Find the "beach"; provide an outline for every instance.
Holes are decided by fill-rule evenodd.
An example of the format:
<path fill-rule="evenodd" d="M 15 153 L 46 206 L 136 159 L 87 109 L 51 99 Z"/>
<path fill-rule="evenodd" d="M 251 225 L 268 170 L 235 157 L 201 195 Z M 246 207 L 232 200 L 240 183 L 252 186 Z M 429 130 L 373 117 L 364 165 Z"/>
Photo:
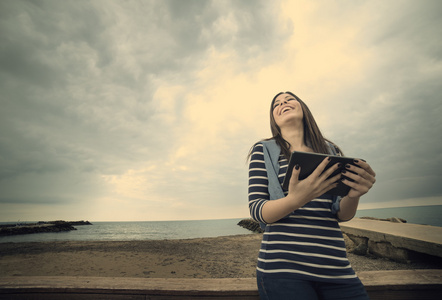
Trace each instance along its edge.
<path fill-rule="evenodd" d="M 206 238 L 171 240 L 117 241 L 84 241 L 13 243 L 0 243 L 0 276 L 83 276 L 116 277 L 171 278 L 241 278 L 254 277 L 257 258 L 262 234 L 246 234 L 241 235 Z M 428 262 L 398 263 L 386 259 L 354 255 L 349 252 L 348 257 L 355 271 L 417 269 L 433 269 L 442 267 Z"/>

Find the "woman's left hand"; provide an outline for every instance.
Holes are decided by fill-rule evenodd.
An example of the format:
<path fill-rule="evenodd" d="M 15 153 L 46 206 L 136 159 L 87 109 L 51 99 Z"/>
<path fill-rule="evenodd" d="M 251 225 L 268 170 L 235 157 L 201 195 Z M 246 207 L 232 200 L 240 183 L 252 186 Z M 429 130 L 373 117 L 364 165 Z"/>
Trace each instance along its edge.
<path fill-rule="evenodd" d="M 369 164 L 364 161 L 360 160 L 356 160 L 354 161 L 357 166 L 347 164 L 342 172 L 343 177 L 342 182 L 351 188 L 347 196 L 351 198 L 358 198 L 367 193 L 372 187 L 376 180 L 375 178 L 376 174 L 372 169 Z M 348 180 L 345 177 L 352 179 L 353 181 Z"/>

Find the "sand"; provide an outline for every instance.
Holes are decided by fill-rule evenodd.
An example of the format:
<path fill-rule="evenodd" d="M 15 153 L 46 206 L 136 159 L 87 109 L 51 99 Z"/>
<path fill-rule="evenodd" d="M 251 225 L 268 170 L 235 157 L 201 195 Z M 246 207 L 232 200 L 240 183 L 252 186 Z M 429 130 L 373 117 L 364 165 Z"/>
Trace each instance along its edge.
<path fill-rule="evenodd" d="M 115 241 L 96 242 L 82 241 L 21 243 L 0 243 L 0 276 L 85 276 L 118 277 L 171 278 L 239 278 L 254 277 L 257 257 L 262 234 L 248 234 L 244 235 L 210 238 L 174 240 L 126 241 L 119 242 Z M 355 271 L 442 268 L 442 266 L 435 265 L 430 263 L 398 263 L 383 259 L 355 255 L 349 253 L 349 259 Z"/>

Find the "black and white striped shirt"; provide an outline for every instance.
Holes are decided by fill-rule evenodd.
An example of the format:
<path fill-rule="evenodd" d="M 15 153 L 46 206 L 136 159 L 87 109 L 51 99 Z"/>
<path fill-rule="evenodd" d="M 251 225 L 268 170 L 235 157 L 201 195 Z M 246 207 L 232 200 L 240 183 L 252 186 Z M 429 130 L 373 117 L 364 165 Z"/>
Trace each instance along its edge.
<path fill-rule="evenodd" d="M 341 230 L 339 226 L 336 214 L 332 211 L 333 197 L 325 194 L 293 212 L 285 218 L 271 224 L 267 224 L 259 253 L 257 270 L 264 276 L 283 278 L 290 278 L 341 283 L 350 283 L 358 279 L 347 258 L 345 244 Z M 257 143 L 252 151 L 251 159 L 249 167 L 249 183 L 248 192 L 250 215 L 257 221 L 265 223 L 262 214 L 262 207 L 270 198 L 268 190 L 268 179 L 263 152 L 263 147 L 261 143 Z M 281 186 L 286 173 L 288 162 L 281 154 L 279 160 L 280 167 L 278 176 Z M 283 194 L 288 195 L 285 189 Z"/>

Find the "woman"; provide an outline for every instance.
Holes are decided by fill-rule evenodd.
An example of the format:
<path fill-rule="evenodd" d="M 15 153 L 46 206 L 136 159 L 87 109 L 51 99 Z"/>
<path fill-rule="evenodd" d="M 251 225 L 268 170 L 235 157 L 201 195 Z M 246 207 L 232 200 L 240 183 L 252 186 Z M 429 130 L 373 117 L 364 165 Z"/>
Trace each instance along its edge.
<path fill-rule="evenodd" d="M 258 259 L 257 274 L 258 288 L 261 299 L 368 299 L 365 289 L 353 270 L 347 258 L 344 240 L 337 221 L 349 221 L 355 215 L 360 197 L 369 191 L 375 181 L 375 173 L 364 160 L 355 160 L 355 166 L 347 165 L 346 170 L 333 177 L 328 178 L 338 167 L 338 163 L 322 173 L 328 163 L 327 157 L 310 176 L 303 180 L 298 180 L 300 166 L 294 167 L 288 190 L 282 190 L 282 184 L 287 168 L 289 156 L 292 151 L 312 152 L 341 155 L 339 148 L 323 137 L 309 109 L 297 96 L 290 92 L 277 94 L 272 100 L 270 114 L 272 138 L 255 144 L 250 153 L 249 182 L 249 205 L 251 216 L 265 226 L 265 230 Z M 339 180 L 351 188 L 344 198 L 327 195 L 327 191 L 337 186 Z"/>

